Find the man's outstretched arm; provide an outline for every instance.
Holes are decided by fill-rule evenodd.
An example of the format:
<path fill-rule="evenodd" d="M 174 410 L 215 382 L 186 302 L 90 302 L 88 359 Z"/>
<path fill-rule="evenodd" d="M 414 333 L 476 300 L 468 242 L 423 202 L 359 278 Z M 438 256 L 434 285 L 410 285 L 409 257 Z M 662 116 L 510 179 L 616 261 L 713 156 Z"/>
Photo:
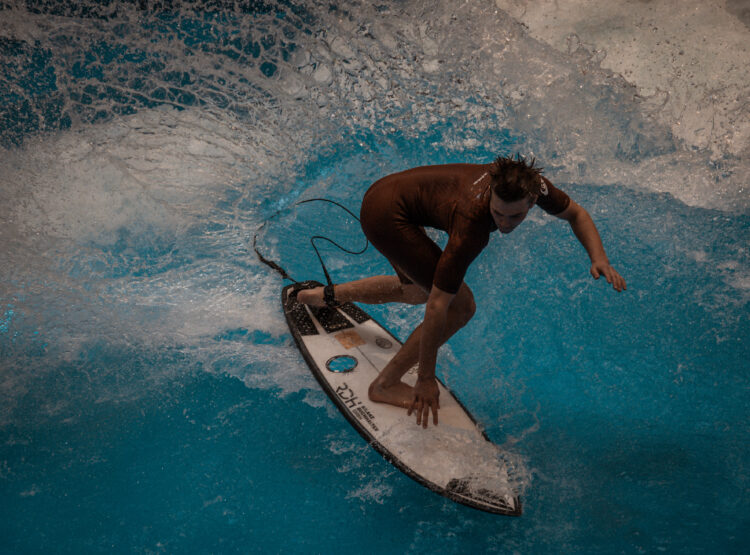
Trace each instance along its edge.
<path fill-rule="evenodd" d="M 619 292 L 626 289 L 626 282 L 610 264 L 597 229 L 592 219 L 586 210 L 571 199 L 569 206 L 561 213 L 556 216 L 569 222 L 574 233 L 587 252 L 591 261 L 590 272 L 596 280 L 603 274 L 607 281 Z"/>

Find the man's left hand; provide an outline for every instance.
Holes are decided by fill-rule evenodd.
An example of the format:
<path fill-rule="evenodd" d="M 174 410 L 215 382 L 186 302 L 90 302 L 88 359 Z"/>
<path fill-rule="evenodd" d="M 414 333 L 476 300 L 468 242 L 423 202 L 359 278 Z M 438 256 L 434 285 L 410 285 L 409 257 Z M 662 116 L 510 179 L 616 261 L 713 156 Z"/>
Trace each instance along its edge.
<path fill-rule="evenodd" d="M 607 282 L 613 286 L 613 288 L 619 292 L 626 290 L 626 282 L 614 268 L 607 262 L 593 262 L 590 269 L 590 272 L 594 279 L 599 279 L 600 275 L 604 275 Z"/>

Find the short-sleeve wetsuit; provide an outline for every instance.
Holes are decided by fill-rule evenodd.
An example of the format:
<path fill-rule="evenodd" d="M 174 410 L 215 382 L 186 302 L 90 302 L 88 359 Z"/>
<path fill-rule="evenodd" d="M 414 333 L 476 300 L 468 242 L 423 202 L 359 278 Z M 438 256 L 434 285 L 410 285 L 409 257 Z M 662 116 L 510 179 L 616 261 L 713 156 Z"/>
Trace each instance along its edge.
<path fill-rule="evenodd" d="M 361 211 L 361 222 L 363 230 L 370 241 L 391 263 L 403 283 L 416 283 L 428 292 L 433 285 L 444 291 L 454 294 L 458 291 L 468 267 L 489 242 L 490 233 L 497 229 L 489 209 L 490 195 L 489 176 L 484 175 L 487 166 L 463 164 L 416 168 L 384 177 L 373 184 L 364 196 Z M 535 203 L 550 214 L 559 214 L 567 208 L 570 202 L 569 196 L 545 179 L 546 186 Z M 425 233 L 423 227 L 431 227 L 446 231 L 449 237 L 444 252 Z M 476 174 L 475 180 L 467 179 Z"/>

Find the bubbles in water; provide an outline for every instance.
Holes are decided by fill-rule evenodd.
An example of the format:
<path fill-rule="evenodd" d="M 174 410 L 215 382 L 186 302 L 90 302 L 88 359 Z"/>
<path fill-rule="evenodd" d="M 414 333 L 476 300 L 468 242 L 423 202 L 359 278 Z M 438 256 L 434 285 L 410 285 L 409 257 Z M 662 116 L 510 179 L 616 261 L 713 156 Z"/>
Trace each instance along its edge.
<path fill-rule="evenodd" d="M 374 502 L 381 505 L 393 494 L 394 489 L 391 483 L 391 472 L 383 472 L 373 478 L 370 474 L 363 476 L 364 482 L 360 487 L 349 492 L 346 496 L 347 499 L 357 499 L 363 503 L 369 503 Z"/>

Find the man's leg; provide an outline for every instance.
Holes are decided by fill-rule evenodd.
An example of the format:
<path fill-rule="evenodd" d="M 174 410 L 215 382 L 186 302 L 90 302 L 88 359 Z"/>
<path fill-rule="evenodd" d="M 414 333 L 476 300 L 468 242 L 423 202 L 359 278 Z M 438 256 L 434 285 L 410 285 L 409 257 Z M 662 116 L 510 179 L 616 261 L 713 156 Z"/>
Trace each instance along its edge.
<path fill-rule="evenodd" d="M 374 276 L 334 286 L 334 296 L 338 302 L 360 302 L 366 304 L 380 304 L 390 302 L 397 302 L 411 304 L 424 304 L 427 299 L 427 293 L 415 284 L 403 284 L 397 276 Z M 323 299 L 323 287 L 302 290 L 296 295 L 299 302 L 314 306 L 325 306 Z"/>
<path fill-rule="evenodd" d="M 413 388 L 400 380 L 406 372 L 418 363 L 422 323 L 412 333 L 399 351 L 394 356 L 371 384 L 368 393 L 371 400 L 395 405 L 401 407 L 407 408 L 411 405 L 413 398 Z M 448 323 L 440 343 L 443 344 L 472 318 L 476 309 L 472 292 L 463 282 L 448 310 Z"/>

